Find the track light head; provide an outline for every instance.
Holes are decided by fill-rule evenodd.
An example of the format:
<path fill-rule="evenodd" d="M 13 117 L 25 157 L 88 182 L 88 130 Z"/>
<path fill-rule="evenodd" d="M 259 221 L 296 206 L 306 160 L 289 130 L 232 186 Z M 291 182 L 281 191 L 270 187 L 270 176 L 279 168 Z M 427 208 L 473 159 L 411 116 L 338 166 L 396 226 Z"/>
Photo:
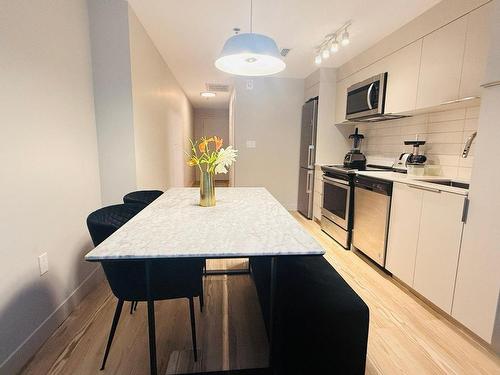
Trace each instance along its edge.
<path fill-rule="evenodd" d="M 331 53 L 335 53 L 338 52 L 339 48 L 339 44 L 336 39 L 336 36 L 332 43 L 330 47 L 330 51 Z"/>
<path fill-rule="evenodd" d="M 341 44 L 344 46 L 347 46 L 350 42 L 349 38 L 349 34 L 346 28 L 342 34 L 341 40 Z"/>

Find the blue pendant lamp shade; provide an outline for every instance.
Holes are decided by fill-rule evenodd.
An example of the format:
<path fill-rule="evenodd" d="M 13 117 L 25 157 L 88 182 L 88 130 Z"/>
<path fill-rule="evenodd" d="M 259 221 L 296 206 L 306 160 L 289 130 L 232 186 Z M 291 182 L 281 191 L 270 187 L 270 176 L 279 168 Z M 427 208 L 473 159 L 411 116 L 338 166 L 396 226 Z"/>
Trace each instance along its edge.
<path fill-rule="evenodd" d="M 235 35 L 228 39 L 225 44 L 219 58 L 215 62 L 215 66 L 220 70 L 231 74 L 245 76 L 264 76 L 274 74 L 282 71 L 287 67 L 282 59 L 277 46 L 273 39 L 262 34 L 248 33 L 244 33 Z"/>

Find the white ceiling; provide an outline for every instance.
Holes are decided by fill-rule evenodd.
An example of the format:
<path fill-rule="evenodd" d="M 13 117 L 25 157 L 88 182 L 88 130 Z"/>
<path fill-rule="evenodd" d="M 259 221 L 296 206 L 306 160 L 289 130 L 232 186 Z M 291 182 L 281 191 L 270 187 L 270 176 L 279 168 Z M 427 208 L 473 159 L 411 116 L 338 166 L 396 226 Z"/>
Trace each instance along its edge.
<path fill-rule="evenodd" d="M 304 78 L 317 68 L 314 63 L 314 47 L 320 43 L 325 35 L 334 31 L 347 21 L 352 20 L 352 25 L 349 30 L 351 37 L 351 44 L 338 52 L 321 66 L 334 67 L 339 66 L 436 4 L 439 0 L 275 0 L 253 0 L 253 31 L 267 35 L 275 39 L 279 48 L 292 48 L 285 60 L 287 67 L 279 76 L 298 78 Z M 205 83 L 231 83 L 232 79 L 230 75 L 220 72 L 214 67 L 214 63 L 226 39 L 233 34 L 232 29 L 237 26 L 244 32 L 249 32 L 249 16 L 250 0 L 127 0 L 137 15 L 195 108 L 226 107 L 228 102 L 228 94 L 218 94 L 216 98 L 208 100 L 200 97 L 200 92 L 205 89 Z"/>

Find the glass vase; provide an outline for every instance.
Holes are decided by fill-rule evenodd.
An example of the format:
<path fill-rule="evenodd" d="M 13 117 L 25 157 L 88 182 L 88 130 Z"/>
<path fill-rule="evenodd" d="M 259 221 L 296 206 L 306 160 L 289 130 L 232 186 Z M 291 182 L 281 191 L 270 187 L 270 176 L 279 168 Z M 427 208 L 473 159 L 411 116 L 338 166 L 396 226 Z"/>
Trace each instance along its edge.
<path fill-rule="evenodd" d="M 207 207 L 216 206 L 215 189 L 214 178 L 214 174 L 207 171 L 202 171 L 200 178 L 200 206 Z"/>

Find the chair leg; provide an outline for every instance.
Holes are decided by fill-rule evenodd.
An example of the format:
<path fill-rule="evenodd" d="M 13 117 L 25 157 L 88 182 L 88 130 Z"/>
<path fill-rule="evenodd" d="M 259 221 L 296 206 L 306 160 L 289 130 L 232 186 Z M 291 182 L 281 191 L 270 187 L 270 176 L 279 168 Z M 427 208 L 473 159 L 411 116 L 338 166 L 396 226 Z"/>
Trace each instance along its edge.
<path fill-rule="evenodd" d="M 204 304 L 204 286 L 203 279 L 202 277 L 200 284 L 201 293 L 200 293 L 199 297 L 200 307 L 200 311 L 203 312 Z"/>
<path fill-rule="evenodd" d="M 135 312 L 137 310 L 138 302 L 140 301 L 135 301 L 134 310 Z"/>
<path fill-rule="evenodd" d="M 104 370 L 107 359 L 110 349 L 115 333 L 121 313 L 124 302 L 123 300 L 118 300 L 114 316 L 112 323 L 111 329 L 108 340 L 107 345 L 105 350 L 105 354 L 103 360 L 100 370 Z"/>
<path fill-rule="evenodd" d="M 192 341 L 195 363 L 197 360 L 197 351 L 196 334 L 195 319 L 194 304 L 193 297 L 189 297 L 190 317 L 191 325 Z"/>
<path fill-rule="evenodd" d="M 130 314 L 133 314 L 135 301 L 131 301 L 130 310 Z"/>
<path fill-rule="evenodd" d="M 148 314 L 148 319 L 149 341 L 150 363 L 150 371 L 151 375 L 157 375 L 157 366 L 156 349 L 155 326 L 154 300 L 147 300 Z"/>

